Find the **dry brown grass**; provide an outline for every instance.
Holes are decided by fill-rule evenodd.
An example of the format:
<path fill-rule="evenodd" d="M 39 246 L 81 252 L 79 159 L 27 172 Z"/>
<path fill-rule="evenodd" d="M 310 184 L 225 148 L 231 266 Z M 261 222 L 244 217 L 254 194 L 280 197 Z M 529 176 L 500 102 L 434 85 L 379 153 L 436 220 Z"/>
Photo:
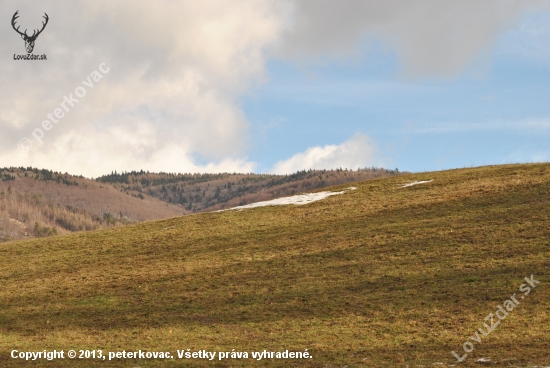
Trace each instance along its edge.
<path fill-rule="evenodd" d="M 485 316 L 516 291 L 525 276 L 533 275 L 542 282 L 459 366 L 473 367 L 478 357 L 490 357 L 501 366 L 550 366 L 548 327 L 550 323 L 550 225 L 548 213 L 550 198 L 550 164 L 487 167 L 418 174 L 357 183 L 358 190 L 304 206 L 275 207 L 217 213 L 207 213 L 109 230 L 0 245 L 0 366 L 26 366 L 8 357 L 10 351 L 51 349 L 154 350 L 198 349 L 230 351 L 308 349 L 315 358 L 304 361 L 262 361 L 191 362 L 201 366 L 324 366 L 408 367 L 458 364 L 452 355 L 483 324 Z M 27 364 L 34 367 L 87 366 L 184 366 L 192 363 L 177 359 L 165 361 L 113 361 L 71 360 Z M 432 183 L 399 189 L 407 181 L 435 179 Z"/>

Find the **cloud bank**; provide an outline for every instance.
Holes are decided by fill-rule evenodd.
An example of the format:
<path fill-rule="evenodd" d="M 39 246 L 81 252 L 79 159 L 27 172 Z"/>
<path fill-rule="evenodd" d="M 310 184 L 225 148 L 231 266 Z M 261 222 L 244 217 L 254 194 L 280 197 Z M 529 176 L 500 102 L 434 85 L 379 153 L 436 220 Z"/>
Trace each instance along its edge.
<path fill-rule="evenodd" d="M 268 80 L 266 62 L 275 57 L 300 62 L 314 62 L 321 57 L 346 58 L 361 50 L 364 39 L 379 38 L 395 49 L 408 73 L 422 75 L 437 75 L 457 72 L 492 42 L 499 33 L 511 27 L 522 11 L 550 3 L 542 0 L 422 1 L 413 3 L 394 0 L 358 1 L 283 0 L 185 1 L 157 0 L 154 5 L 145 0 L 79 2 L 46 0 L 41 2 L 5 0 L 0 5 L 4 20 L 0 25 L 3 42 L 0 46 L 0 128 L 0 166 L 33 166 L 95 177 L 113 170 L 137 170 L 191 172 L 222 171 L 251 172 L 257 166 L 246 157 L 250 134 L 249 123 L 238 98 Z M 343 144 L 312 148 L 276 165 L 272 172 L 286 172 L 307 167 L 368 165 L 373 158 L 373 144 L 362 134 Z M 66 97 L 75 90 L 101 63 L 105 63 L 111 70 L 45 136 L 42 144 L 34 142 L 31 152 L 20 151 L 16 145 L 23 138 L 33 139 L 30 135 Z M 36 42 L 34 54 L 47 54 L 49 61 L 13 61 L 12 54 L 25 54 L 24 43 L 7 21 L 19 9 L 21 30 L 40 27 L 44 11 L 51 17 L 49 23 Z"/>
<path fill-rule="evenodd" d="M 419 1 L 379 0 L 368 1 L 358 0 L 345 0 L 337 2 L 328 0 L 300 0 L 293 3 L 293 12 L 290 25 L 284 31 L 279 46 L 279 51 L 283 57 L 309 62 L 318 58 L 345 58 L 358 53 L 362 41 L 375 38 L 385 41 L 399 56 L 405 73 L 412 77 L 445 76 L 458 72 L 478 55 L 489 50 L 489 46 L 496 40 L 497 36 L 509 29 L 515 27 L 520 15 L 526 11 L 550 6 L 549 0 L 460 0 L 423 0 Z"/>
<path fill-rule="evenodd" d="M 372 140 L 367 136 L 358 132 L 355 136 L 339 145 L 330 145 L 311 147 L 305 151 L 294 155 L 289 159 L 277 162 L 271 170 L 272 174 L 290 174 L 300 170 L 319 169 L 330 169 L 345 168 L 354 170 L 370 166 L 374 163 L 376 150 L 376 146 Z"/>
<path fill-rule="evenodd" d="M 245 158 L 248 140 L 248 121 L 235 100 L 264 77 L 266 59 L 264 48 L 277 37 L 280 24 L 273 4 L 263 1 L 220 2 L 216 1 L 180 2 L 161 0 L 153 4 L 140 0 L 129 2 L 96 1 L 92 2 L 26 2 L 4 1 L 0 6 L 3 14 L 11 14 L 18 10 L 22 29 L 40 25 L 42 15 L 46 10 L 50 18 L 48 26 L 36 42 L 35 54 L 46 53 L 49 61 L 19 61 L 3 58 L 0 65 L 2 82 L 0 123 L 3 131 L 0 140 L 0 160 L 1 164 L 45 167 L 89 175 L 99 175 L 114 169 L 144 169 L 182 172 L 220 170 L 251 171 L 255 166 Z M 39 127 L 46 117 L 100 65 L 105 62 L 111 71 L 92 89 L 88 87 L 86 96 L 44 137 L 42 145 L 34 141 L 33 149 L 27 153 L 17 151 L 17 142 Z M 0 46 L 1 55 L 25 54 L 24 44 L 8 22 L 2 24 L 5 42 Z M 210 164 L 197 165 L 196 155 Z"/>

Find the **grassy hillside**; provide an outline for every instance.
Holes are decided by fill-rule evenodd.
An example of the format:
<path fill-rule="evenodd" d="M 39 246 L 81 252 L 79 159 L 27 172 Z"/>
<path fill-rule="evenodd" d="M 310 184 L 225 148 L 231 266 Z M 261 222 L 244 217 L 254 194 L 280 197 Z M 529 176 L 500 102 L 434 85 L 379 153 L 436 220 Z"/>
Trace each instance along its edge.
<path fill-rule="evenodd" d="M 550 165 L 544 164 L 487 167 L 408 175 L 361 182 L 355 190 L 304 206 L 267 207 L 249 210 L 200 214 L 102 231 L 0 244 L 0 367 L 84 367 L 269 366 L 352 367 L 481 366 L 474 361 L 487 356 L 499 366 L 550 366 L 550 346 Z M 11 350 L 28 351 L 81 349 L 170 351 L 176 359 L 100 361 L 71 359 L 28 363 L 8 357 Z M 178 360 L 176 349 L 219 351 L 307 350 L 314 358 L 298 360 Z M 474 350 L 459 364 L 450 351 L 464 355 L 462 345 L 483 325 L 485 317 L 515 293 L 519 303 L 492 333 L 473 344 Z M 519 288 L 531 274 L 541 283 L 521 300 Z M 429 183 L 400 189 L 405 182 L 434 179 Z"/>

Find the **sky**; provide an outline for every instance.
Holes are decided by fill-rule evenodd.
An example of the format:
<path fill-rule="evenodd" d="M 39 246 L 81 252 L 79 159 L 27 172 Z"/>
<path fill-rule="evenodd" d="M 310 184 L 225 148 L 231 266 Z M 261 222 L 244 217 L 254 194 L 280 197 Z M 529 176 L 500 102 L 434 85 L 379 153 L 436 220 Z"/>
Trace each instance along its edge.
<path fill-rule="evenodd" d="M 0 9 L 0 167 L 30 166 L 94 178 L 115 171 L 148 170 L 152 172 L 245 172 L 289 174 L 298 170 L 379 167 L 417 172 L 506 163 L 550 161 L 550 0 L 370 0 L 317 0 L 149 1 L 3 0 Z M 10 23 L 17 10 L 19 31 L 40 29 L 46 12 L 49 22 L 36 40 L 32 55 L 46 55 L 47 60 L 20 60 L 27 54 L 24 41 Z"/>

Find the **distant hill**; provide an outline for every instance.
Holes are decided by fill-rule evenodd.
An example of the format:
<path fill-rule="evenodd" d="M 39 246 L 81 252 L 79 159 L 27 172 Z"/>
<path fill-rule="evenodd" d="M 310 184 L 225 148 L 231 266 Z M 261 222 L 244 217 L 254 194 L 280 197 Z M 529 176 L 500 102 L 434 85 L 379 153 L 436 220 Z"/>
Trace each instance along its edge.
<path fill-rule="evenodd" d="M 112 173 L 94 180 L 59 172 L 22 167 L 0 169 L 0 241 L 102 229 L 149 220 L 163 219 L 192 213 L 218 210 L 340 184 L 400 174 L 398 170 L 371 168 L 354 171 L 346 170 L 316 170 L 302 171 L 292 175 L 244 174 L 179 174 L 139 172 Z"/>
<path fill-rule="evenodd" d="M 96 230 L 149 220 L 167 218 L 181 215 L 185 212 L 182 207 L 148 196 L 134 196 L 121 192 L 113 186 L 83 177 L 32 168 L 0 168 L 0 241 L 30 237 L 38 237 L 80 231 Z"/>
<path fill-rule="evenodd" d="M 190 213 L 219 210 L 247 204 L 262 201 L 341 184 L 397 175 L 402 174 L 397 170 L 389 170 L 381 168 L 365 168 L 354 171 L 345 169 L 329 170 L 316 170 L 300 171 L 291 175 L 247 174 L 180 174 L 137 172 L 114 173 L 98 178 L 99 182 L 111 184 L 116 188 L 132 195 L 146 194 L 170 203 L 181 205 Z"/>

